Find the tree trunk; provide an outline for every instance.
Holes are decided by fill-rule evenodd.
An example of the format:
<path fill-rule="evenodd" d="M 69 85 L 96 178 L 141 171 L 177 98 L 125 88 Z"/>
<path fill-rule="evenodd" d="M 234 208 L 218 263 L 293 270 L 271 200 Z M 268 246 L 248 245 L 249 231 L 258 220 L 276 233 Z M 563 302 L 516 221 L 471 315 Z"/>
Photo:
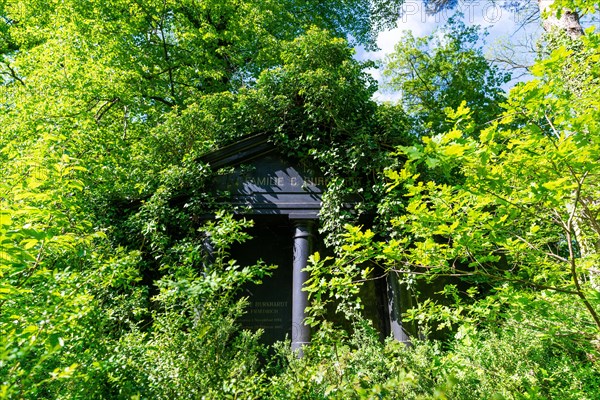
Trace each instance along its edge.
<path fill-rule="evenodd" d="M 598 210 L 598 201 L 591 198 L 581 198 L 580 203 L 579 211 L 573 222 L 574 233 L 575 233 L 581 257 L 591 259 L 594 265 L 590 266 L 588 270 L 588 278 L 593 289 L 600 291 L 600 267 L 598 264 L 600 257 L 600 222 L 598 219 L 598 212 L 593 210 Z"/>
<path fill-rule="evenodd" d="M 597 259 L 600 249 L 600 224 L 596 217 L 596 213 L 590 212 L 590 208 L 596 208 L 598 205 L 596 200 L 587 198 L 583 198 L 579 200 L 579 204 L 571 205 L 578 208 L 577 214 L 573 220 L 573 230 L 578 243 L 580 258 Z M 557 10 L 551 8 L 555 0 L 538 0 L 539 9 L 542 19 L 542 25 L 546 32 L 550 33 L 563 31 L 573 40 L 580 38 L 584 33 L 583 29 L 580 23 L 579 14 L 575 11 L 564 9 L 557 13 Z M 600 292 L 600 266 L 595 265 L 588 270 L 588 277 L 591 287 Z"/>
<path fill-rule="evenodd" d="M 561 10 L 560 15 L 553 9 L 551 7 L 555 0 L 538 0 L 539 9 L 542 17 L 542 24 L 544 29 L 548 32 L 559 30 L 565 31 L 573 40 L 582 36 L 584 32 L 579 19 L 579 14 L 575 11 L 567 10 L 565 9 Z"/>

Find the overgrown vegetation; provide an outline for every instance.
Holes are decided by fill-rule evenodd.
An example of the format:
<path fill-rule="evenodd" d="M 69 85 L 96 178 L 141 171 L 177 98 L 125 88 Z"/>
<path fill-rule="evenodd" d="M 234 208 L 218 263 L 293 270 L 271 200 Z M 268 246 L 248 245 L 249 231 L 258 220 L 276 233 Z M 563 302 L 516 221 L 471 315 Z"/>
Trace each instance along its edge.
<path fill-rule="evenodd" d="M 377 85 L 365 71 L 373 65 L 356 61 L 344 34 L 371 46 L 377 28 L 388 26 L 399 2 L 207 1 L 70 1 L 57 2 L 0 0 L 0 393 L 0 398 L 51 399 L 302 398 L 600 399 L 599 183 L 600 131 L 600 36 L 591 28 L 579 39 L 555 31 L 546 37 L 531 80 L 518 85 L 505 95 L 500 88 L 508 78 L 483 58 L 479 30 L 454 21 L 427 39 L 406 35 L 385 64 L 390 86 L 404 94 L 399 104 L 378 104 L 371 99 Z M 241 330 L 238 322 L 248 303 L 240 289 L 249 282 L 259 283 L 278 266 L 239 264 L 229 251 L 234 244 L 247 240 L 252 222 L 216 208 L 207 184 L 216 172 L 198 156 L 248 135 L 266 132 L 282 153 L 322 170 L 328 181 L 320 225 L 332 252 L 312 255 L 307 289 L 312 300 L 308 322 L 314 329 L 313 341 L 300 359 L 284 341 L 270 349 L 260 342 L 260 333 Z M 390 339 L 382 341 L 363 311 L 359 290 L 375 271 L 409 290 L 416 305 L 403 316 L 418 329 L 410 347 Z M 355 217 L 341 206 L 349 192 L 361 196 L 354 215 L 367 212 L 377 217 L 370 228 L 357 226 Z M 593 1 L 556 1 L 581 13 L 598 11 Z M 347 321 L 341 326 L 326 317 L 332 308 Z"/>

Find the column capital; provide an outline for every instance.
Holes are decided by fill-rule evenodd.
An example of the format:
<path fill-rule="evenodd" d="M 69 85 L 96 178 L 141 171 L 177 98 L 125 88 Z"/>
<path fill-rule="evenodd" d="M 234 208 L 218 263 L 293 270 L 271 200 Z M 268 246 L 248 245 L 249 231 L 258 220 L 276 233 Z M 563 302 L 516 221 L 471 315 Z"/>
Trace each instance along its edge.
<path fill-rule="evenodd" d="M 294 233 L 294 239 L 303 238 L 307 238 L 312 236 L 314 232 L 314 228 L 316 221 L 315 219 L 293 219 L 292 222 L 295 228 Z"/>

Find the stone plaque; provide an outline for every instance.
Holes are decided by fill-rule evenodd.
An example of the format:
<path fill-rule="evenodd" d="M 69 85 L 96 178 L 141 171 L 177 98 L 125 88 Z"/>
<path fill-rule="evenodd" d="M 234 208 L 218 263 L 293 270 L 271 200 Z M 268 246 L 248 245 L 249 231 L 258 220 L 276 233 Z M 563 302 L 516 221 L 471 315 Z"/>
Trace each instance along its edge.
<path fill-rule="evenodd" d="M 252 284 L 245 287 L 242 295 L 248 297 L 249 303 L 245 314 L 239 321 L 243 329 L 253 330 L 262 329 L 264 333 L 262 338 L 264 343 L 269 344 L 292 337 L 292 246 L 291 227 L 286 218 L 255 218 L 255 225 L 250 232 L 254 239 L 233 248 L 232 253 L 241 265 L 251 265 L 260 259 L 269 264 L 273 264 L 278 266 L 271 276 L 264 278 L 263 283 L 259 285 Z"/>

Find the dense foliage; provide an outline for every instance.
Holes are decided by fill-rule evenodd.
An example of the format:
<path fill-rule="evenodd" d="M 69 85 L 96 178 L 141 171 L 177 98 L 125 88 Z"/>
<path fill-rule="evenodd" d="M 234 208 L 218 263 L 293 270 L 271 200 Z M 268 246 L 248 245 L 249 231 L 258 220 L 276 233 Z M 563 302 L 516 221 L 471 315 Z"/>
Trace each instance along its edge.
<path fill-rule="evenodd" d="M 598 398 L 600 385 L 599 205 L 600 37 L 591 29 L 578 40 L 556 33 L 545 38 L 545 51 L 531 71 L 535 77 L 504 94 L 500 88 L 508 78 L 485 60 L 480 45 L 481 31 L 454 21 L 431 37 L 404 36 L 385 64 L 390 86 L 404 95 L 399 104 L 377 104 L 371 99 L 377 85 L 365 71 L 373 65 L 356 61 L 348 41 L 372 45 L 377 29 L 389 26 L 401 2 L 325 1 L 69 1 L 0 0 L 0 398 L 128 398 L 132 399 L 215 398 Z M 313 254 L 309 268 L 310 322 L 316 334 L 301 359 L 283 341 L 270 349 L 260 343 L 260 332 L 241 331 L 238 321 L 248 303 L 239 290 L 248 282 L 258 283 L 278 266 L 239 264 L 230 253 L 233 245 L 247 240 L 252 222 L 217 209 L 206 185 L 215 173 L 198 156 L 245 135 L 267 133 L 281 152 L 322 170 L 329 182 L 320 226 L 333 250 L 327 255 Z M 397 279 L 412 295 L 415 306 L 403 315 L 420 334 L 409 347 L 389 339 L 382 342 L 361 308 L 360 287 L 375 276 Z M 357 226 L 353 215 L 341 206 L 348 192 L 361 195 L 356 211 L 378 215 L 370 229 Z M 592 1 L 559 2 L 582 13 L 595 11 Z M 342 327 L 327 318 L 332 309 L 347 320 Z"/>
<path fill-rule="evenodd" d="M 384 73 L 387 77 L 389 88 L 400 93 L 402 106 L 410 116 L 410 128 L 416 136 L 431 135 L 449 130 L 452 124 L 441 111 L 447 108 L 456 109 L 463 101 L 473 112 L 473 120 L 478 125 L 483 125 L 494 119 L 501 111 L 500 103 L 505 99 L 501 86 L 510 79 L 509 74 L 501 73 L 496 66 L 491 66 L 484 56 L 480 41 L 484 40 L 478 26 L 467 26 L 461 21 L 462 15 L 458 14 L 449 19 L 446 26 L 426 37 L 416 38 L 409 32 L 405 32 L 395 47 L 395 51 L 388 56 Z"/>

